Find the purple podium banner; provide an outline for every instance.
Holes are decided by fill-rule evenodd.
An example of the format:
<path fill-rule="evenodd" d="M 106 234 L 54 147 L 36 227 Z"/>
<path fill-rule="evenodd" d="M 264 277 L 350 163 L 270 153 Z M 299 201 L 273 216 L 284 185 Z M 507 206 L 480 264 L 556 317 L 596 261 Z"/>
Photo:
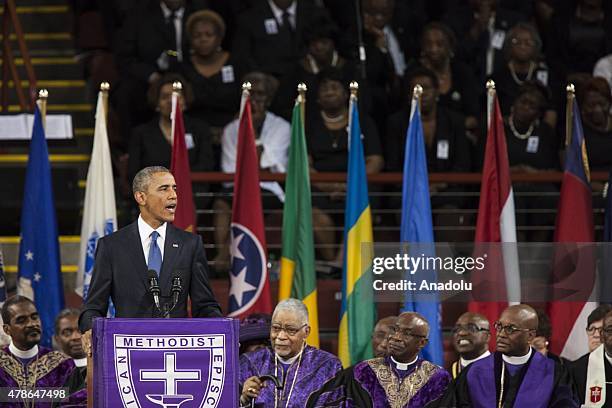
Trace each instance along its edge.
<path fill-rule="evenodd" d="M 239 320 L 225 318 L 195 319 L 135 319 L 121 318 L 109 319 L 99 318 L 94 320 L 93 329 L 94 370 L 94 408 L 120 407 L 131 408 L 233 408 L 239 406 L 238 383 L 239 369 L 238 358 Z"/>

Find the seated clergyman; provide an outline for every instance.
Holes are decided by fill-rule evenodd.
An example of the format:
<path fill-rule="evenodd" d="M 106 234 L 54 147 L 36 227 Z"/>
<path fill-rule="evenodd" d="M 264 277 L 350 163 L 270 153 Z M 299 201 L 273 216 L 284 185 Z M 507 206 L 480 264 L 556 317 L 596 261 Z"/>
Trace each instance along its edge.
<path fill-rule="evenodd" d="M 488 344 L 490 337 L 489 321 L 482 314 L 470 312 L 466 312 L 459 317 L 453 329 L 453 345 L 460 358 L 451 365 L 451 372 L 454 379 L 458 376 L 461 371 L 470 364 L 478 360 L 486 357 L 490 355 Z"/>
<path fill-rule="evenodd" d="M 386 357 L 388 354 L 388 339 L 390 334 L 393 327 L 397 321 L 397 316 L 389 316 L 381 319 L 376 323 L 372 336 L 372 346 L 373 352 L 375 357 Z"/>
<path fill-rule="evenodd" d="M 435 407 L 442 396 L 451 380 L 450 374 L 441 367 L 419 357 L 418 353 L 428 343 L 429 325 L 422 315 L 412 312 L 405 312 L 399 316 L 388 338 L 388 356 L 371 359 L 359 363 L 341 372 L 328 382 L 318 391 L 311 395 L 306 406 L 310 408 L 334 407 L 359 408 L 382 407 Z"/>
<path fill-rule="evenodd" d="M 271 346 L 252 352 L 246 353 L 240 356 L 240 383 L 243 384 L 240 399 L 241 406 L 251 407 L 253 401 L 255 407 L 283 407 L 302 408 L 309 394 L 317 390 L 342 368 L 340 361 L 334 355 L 307 345 L 306 340 L 310 332 L 307 307 L 298 299 L 287 299 L 278 303 L 273 313 L 270 332 Z M 277 390 L 271 381 L 260 381 L 259 376 L 272 375 L 278 379 L 282 388 Z"/>

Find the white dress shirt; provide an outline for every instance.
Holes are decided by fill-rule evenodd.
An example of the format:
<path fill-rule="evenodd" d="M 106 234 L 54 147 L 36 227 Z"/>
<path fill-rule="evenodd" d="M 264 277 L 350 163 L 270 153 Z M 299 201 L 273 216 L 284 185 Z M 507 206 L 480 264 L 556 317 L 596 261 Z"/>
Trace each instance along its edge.
<path fill-rule="evenodd" d="M 148 224 L 143 220 L 141 215 L 139 215 L 137 223 L 142 246 L 145 260 L 148 267 L 148 259 L 149 251 L 151 243 L 151 234 L 153 231 L 157 231 L 159 235 L 157 239 L 157 244 L 160 249 L 162 260 L 163 262 L 164 250 L 164 246 L 167 227 L 167 223 L 163 223 L 158 229 L 154 229 Z"/>
<path fill-rule="evenodd" d="M 297 0 L 295 1 L 285 10 L 280 9 L 272 0 L 268 0 L 268 3 L 273 13 L 275 18 L 277 21 L 279 26 L 283 26 L 283 15 L 285 11 L 289 14 L 289 20 L 294 30 L 296 26 L 296 20 Z"/>

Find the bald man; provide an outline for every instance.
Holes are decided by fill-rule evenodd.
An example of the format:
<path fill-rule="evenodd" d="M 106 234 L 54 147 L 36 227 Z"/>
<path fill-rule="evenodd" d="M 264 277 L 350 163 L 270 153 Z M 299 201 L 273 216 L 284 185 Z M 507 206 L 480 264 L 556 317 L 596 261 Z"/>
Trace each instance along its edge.
<path fill-rule="evenodd" d="M 379 320 L 376 324 L 372 336 L 372 345 L 374 357 L 386 357 L 388 354 L 388 338 L 391 333 L 392 327 L 396 324 L 398 317 L 396 316 L 389 316 Z"/>
<path fill-rule="evenodd" d="M 459 317 L 453 329 L 453 344 L 456 351 L 459 355 L 459 359 L 452 364 L 451 369 L 452 379 L 456 379 L 461 371 L 470 364 L 474 362 L 490 355 L 488 344 L 490 337 L 490 331 L 489 322 L 485 316 L 479 313 L 467 312 Z"/>
<path fill-rule="evenodd" d="M 436 407 L 451 380 L 450 374 L 442 368 L 417 356 L 427 343 L 429 334 L 429 324 L 419 313 L 407 312 L 399 315 L 395 324 L 391 326 L 391 333 L 388 338 L 388 356 L 375 358 L 361 362 L 351 368 L 344 370 L 329 381 L 318 392 L 311 395 L 306 406 L 312 408 L 335 406 L 367 408 L 387 406 L 396 407 Z"/>
<path fill-rule="evenodd" d="M 538 327 L 538 319 L 536 311 L 530 306 L 521 304 L 507 307 L 494 325 L 496 333 L 496 352 L 467 366 L 457 379 L 452 390 L 455 401 L 451 403 L 446 402 L 443 406 L 483 408 L 498 407 L 547 407 L 570 408 L 579 406 L 569 374 L 563 365 L 536 352 L 530 345 Z"/>

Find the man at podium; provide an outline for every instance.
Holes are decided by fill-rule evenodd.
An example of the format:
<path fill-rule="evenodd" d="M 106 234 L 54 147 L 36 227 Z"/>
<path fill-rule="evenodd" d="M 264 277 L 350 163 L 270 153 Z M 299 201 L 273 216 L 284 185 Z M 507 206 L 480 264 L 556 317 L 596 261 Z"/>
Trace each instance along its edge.
<path fill-rule="evenodd" d="M 191 299 L 192 317 L 221 317 L 221 310 L 209 285 L 207 261 L 200 236 L 179 229 L 170 224 L 174 219 L 177 203 L 176 183 L 172 174 L 165 167 L 155 166 L 141 169 L 134 178 L 132 187 L 134 197 L 139 207 L 140 213 L 137 221 L 98 241 L 90 289 L 79 320 L 79 329 L 86 334 L 85 342 L 89 343 L 93 317 L 106 317 L 110 299 L 112 299 L 116 312 L 115 317 L 132 318 L 161 317 L 164 313 L 172 317 L 187 317 L 187 299 Z M 186 201 L 192 197 L 183 197 Z"/>

